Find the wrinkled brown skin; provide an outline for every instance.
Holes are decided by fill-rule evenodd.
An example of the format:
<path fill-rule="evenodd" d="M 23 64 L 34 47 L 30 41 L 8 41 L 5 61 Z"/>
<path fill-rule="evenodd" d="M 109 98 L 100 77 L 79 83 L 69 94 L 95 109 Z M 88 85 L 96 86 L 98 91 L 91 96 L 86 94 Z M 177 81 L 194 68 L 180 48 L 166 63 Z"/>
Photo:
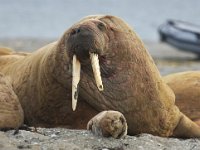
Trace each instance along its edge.
<path fill-rule="evenodd" d="M 71 108 L 71 70 L 66 70 L 70 68 L 69 67 L 67 59 L 63 53 L 64 49 L 56 48 L 58 42 L 56 42 L 46 46 L 31 54 L 27 54 L 27 56 L 19 54 L 9 53 L 9 55 L 2 55 L 0 58 L 0 69 L 3 74 L 10 77 L 10 81 L 12 84 L 14 92 L 16 93 L 19 99 L 24 112 L 24 123 L 34 126 L 49 127 L 53 127 L 57 126 L 71 128 L 85 128 L 87 123 L 87 122 L 98 112 L 86 103 L 82 102 L 81 97 L 80 98 L 80 106 L 75 113 Z M 60 79 L 63 80 L 63 83 L 56 79 Z M 19 126 L 19 124 L 15 124 L 15 128 Z M 60 78 L 61 73 L 64 75 L 62 79 L 62 75 Z M 54 54 L 56 53 L 61 53 L 58 55 Z M 3 121 L 7 123 L 7 120 Z"/>
<path fill-rule="evenodd" d="M 200 126 L 200 71 L 187 71 L 189 72 L 184 72 L 172 74 L 168 75 L 164 77 L 163 78 L 173 91 L 174 91 L 176 98 L 175 104 L 178 106 L 181 111 Z"/>
<path fill-rule="evenodd" d="M 12 89 L 12 86 L 9 81 L 9 78 L 5 77 L 4 75 L 0 73 L 0 128 L 5 128 L 9 129 L 10 128 L 14 128 L 19 126 L 23 123 L 24 117 L 22 108 L 19 102 L 19 100 L 17 96 Z"/>
<path fill-rule="evenodd" d="M 9 76 L 14 91 L 18 97 L 24 112 L 24 122 L 29 125 L 37 126 L 52 127 L 61 126 L 69 128 L 85 128 L 88 121 L 99 112 L 105 110 L 113 110 L 121 112 L 125 117 L 129 127 L 128 134 L 133 135 L 144 133 L 148 133 L 160 136 L 170 136 L 190 138 L 191 137 L 200 137 L 200 128 L 183 114 L 179 110 L 175 104 L 175 97 L 172 91 L 161 78 L 160 74 L 151 57 L 141 41 L 132 29 L 123 21 L 120 18 L 112 16 L 90 16 L 77 23 L 67 30 L 59 40 L 44 47 L 26 56 L 1 56 L 0 66 L 0 70 L 5 76 Z M 78 104 L 77 110 L 73 112 L 71 106 L 72 59 L 73 54 L 76 54 L 82 65 Z M 88 51 L 98 53 L 99 55 L 104 91 L 100 93 L 96 86 L 90 64 Z M 77 28 L 81 28 L 87 36 L 81 39 L 74 38 L 74 34 Z"/>

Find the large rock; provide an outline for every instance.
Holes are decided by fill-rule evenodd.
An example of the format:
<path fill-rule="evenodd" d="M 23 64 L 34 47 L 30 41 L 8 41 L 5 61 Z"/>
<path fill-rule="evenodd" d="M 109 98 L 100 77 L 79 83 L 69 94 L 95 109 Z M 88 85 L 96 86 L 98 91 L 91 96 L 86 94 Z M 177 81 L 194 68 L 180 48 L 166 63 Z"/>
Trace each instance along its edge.
<path fill-rule="evenodd" d="M 33 132 L 21 130 L 20 129 L 19 133 L 14 135 L 14 129 L 6 132 L 0 132 L 0 150 L 13 150 L 17 149 L 50 150 L 141 150 L 172 150 L 170 149 L 177 150 L 199 150 L 200 146 L 200 140 L 196 139 L 187 139 L 187 140 L 171 138 L 165 138 L 154 136 L 147 134 L 143 134 L 136 136 L 127 136 L 123 139 L 104 138 L 95 136 L 90 132 L 85 130 L 73 130 L 57 128 L 52 129 L 38 128 L 37 132 Z"/>

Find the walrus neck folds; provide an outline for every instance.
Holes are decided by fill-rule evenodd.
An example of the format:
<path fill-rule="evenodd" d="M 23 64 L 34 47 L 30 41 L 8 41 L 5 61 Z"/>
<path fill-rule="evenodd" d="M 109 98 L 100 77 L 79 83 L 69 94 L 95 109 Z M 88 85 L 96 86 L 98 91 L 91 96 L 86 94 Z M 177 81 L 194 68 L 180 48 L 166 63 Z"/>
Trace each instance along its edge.
<path fill-rule="evenodd" d="M 143 121 L 142 125 L 145 125 L 146 132 L 154 134 L 167 135 L 171 135 L 178 122 L 179 113 L 177 107 L 170 108 L 171 105 L 174 105 L 175 98 L 173 92 L 169 88 L 162 80 L 160 74 L 151 57 L 148 53 L 143 44 L 134 32 L 130 30 L 118 30 L 112 29 L 115 31 L 109 34 L 111 43 L 108 47 L 111 47 L 108 53 L 106 51 L 105 54 L 107 63 L 109 64 L 105 64 L 114 70 L 114 74 L 107 78 L 103 77 L 104 91 L 100 93 L 96 88 L 93 79 L 86 73 L 82 73 L 82 79 L 80 83 L 80 95 L 87 97 L 86 101 L 94 107 L 100 110 L 108 110 L 110 109 L 119 111 L 123 113 L 127 119 L 128 124 L 134 124 L 135 128 L 128 129 L 130 134 L 137 134 L 145 131 L 143 126 L 141 129 L 141 123 L 138 124 L 138 120 L 139 122 Z M 147 116 L 147 118 L 140 118 L 140 116 Z M 173 123 L 168 124 L 170 119 Z M 157 122 L 158 117 L 161 123 Z M 153 119 L 156 115 L 156 120 L 151 120 Z M 163 123 L 166 126 L 162 126 Z"/>

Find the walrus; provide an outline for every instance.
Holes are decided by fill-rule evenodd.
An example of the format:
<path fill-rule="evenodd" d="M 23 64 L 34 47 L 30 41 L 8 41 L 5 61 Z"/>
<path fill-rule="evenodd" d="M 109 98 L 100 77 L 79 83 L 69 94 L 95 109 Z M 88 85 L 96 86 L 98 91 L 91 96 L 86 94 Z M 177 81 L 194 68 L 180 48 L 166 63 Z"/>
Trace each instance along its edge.
<path fill-rule="evenodd" d="M 174 73 L 163 77 L 164 81 L 168 84 L 173 91 L 174 91 L 176 98 L 175 104 L 179 107 L 179 109 L 191 119 L 195 122 L 200 126 L 200 98 L 200 71 L 185 71 L 187 72 Z"/>
<path fill-rule="evenodd" d="M 29 55 L 18 57 L 12 60 L 12 55 L 2 55 L 0 61 L 0 71 L 5 77 L 9 77 L 9 81 L 13 91 L 17 96 L 23 109 L 24 123 L 31 126 L 54 127 L 63 127 L 77 129 L 85 128 L 89 120 L 100 112 L 106 110 L 112 110 L 121 112 L 126 119 L 128 126 L 128 135 L 134 135 L 144 133 L 167 137 L 169 136 L 189 138 L 194 137 L 200 137 L 200 127 L 182 113 L 175 104 L 175 96 L 173 92 L 163 80 L 152 58 L 149 54 L 141 40 L 126 22 L 116 16 L 104 15 L 96 15 L 87 17 L 74 24 L 63 34 L 59 40 L 45 46 Z M 12 127 L 18 127 L 23 117 L 19 114 L 16 118 L 16 123 Z M 3 107 L 4 112 L 0 114 L 2 117 L 12 110 L 7 111 L 7 106 Z M 9 116 L 2 122 L 7 122 L 13 119 Z"/>

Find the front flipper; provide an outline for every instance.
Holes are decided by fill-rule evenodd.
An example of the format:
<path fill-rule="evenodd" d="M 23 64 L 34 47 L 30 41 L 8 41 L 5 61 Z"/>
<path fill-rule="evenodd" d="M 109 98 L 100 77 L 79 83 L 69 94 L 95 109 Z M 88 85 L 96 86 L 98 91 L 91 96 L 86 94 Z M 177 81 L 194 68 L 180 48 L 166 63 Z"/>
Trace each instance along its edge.
<path fill-rule="evenodd" d="M 183 138 L 200 138 L 200 126 L 199 126 L 194 122 L 192 121 L 186 116 L 182 113 L 180 114 L 181 116 L 179 122 L 177 125 L 177 126 L 174 131 L 173 134 L 174 137 Z"/>
<path fill-rule="evenodd" d="M 125 118 L 122 113 L 121 113 L 117 111 L 103 111 L 95 116 L 89 121 L 87 125 L 87 129 L 92 131 L 95 135 L 100 136 L 108 137 L 112 136 L 114 138 L 122 138 L 127 135 L 127 123 Z"/>
<path fill-rule="evenodd" d="M 23 123 L 24 119 L 24 116 L 22 108 L 17 96 L 13 90 L 13 89 L 10 82 L 9 81 L 4 75 L 0 73 L 0 129 L 9 129 L 16 128 L 20 127 Z"/>

